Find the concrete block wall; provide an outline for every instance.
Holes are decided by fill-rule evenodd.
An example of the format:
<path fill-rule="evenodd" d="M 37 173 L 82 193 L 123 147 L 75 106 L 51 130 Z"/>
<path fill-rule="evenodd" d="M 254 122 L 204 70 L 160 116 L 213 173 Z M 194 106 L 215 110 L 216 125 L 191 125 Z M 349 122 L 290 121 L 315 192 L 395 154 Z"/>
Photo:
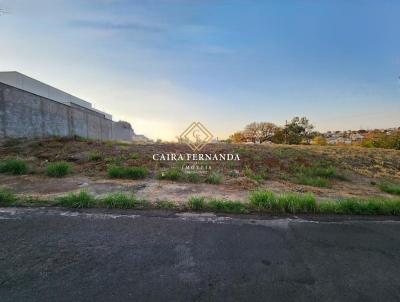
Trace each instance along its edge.
<path fill-rule="evenodd" d="M 113 140 L 132 141 L 134 132 L 130 124 L 126 122 L 114 122 L 106 118 L 101 114 L 85 108 L 73 107 L 52 100 L 20 89 L 0 82 L 0 138 L 39 138 L 55 136 L 67 137 L 76 135 L 87 138 L 106 140 Z"/>

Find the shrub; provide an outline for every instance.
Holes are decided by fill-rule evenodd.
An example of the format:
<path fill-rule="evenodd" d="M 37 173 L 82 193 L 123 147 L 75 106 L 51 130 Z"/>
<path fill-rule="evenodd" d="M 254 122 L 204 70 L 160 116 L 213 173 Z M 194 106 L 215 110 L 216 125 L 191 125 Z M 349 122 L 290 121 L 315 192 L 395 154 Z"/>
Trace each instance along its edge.
<path fill-rule="evenodd" d="M 94 197 L 87 192 L 86 191 L 82 191 L 78 193 L 71 193 L 66 196 L 60 197 L 57 200 L 57 204 L 64 207 L 77 208 L 86 208 L 93 207 L 96 205 L 96 201 Z"/>
<path fill-rule="evenodd" d="M 141 179 L 147 177 L 148 173 L 149 173 L 147 168 L 145 167 L 127 167 L 113 166 L 108 169 L 108 175 L 110 178 L 114 178 L 135 179 Z"/>
<path fill-rule="evenodd" d="M 183 175 L 183 171 L 177 168 L 171 168 L 166 171 L 161 171 L 157 176 L 158 179 L 164 180 L 168 180 L 177 181 L 181 179 Z"/>
<path fill-rule="evenodd" d="M 205 198 L 203 197 L 191 197 L 189 200 L 188 205 L 191 210 L 201 210 L 205 208 L 206 206 Z"/>
<path fill-rule="evenodd" d="M 9 159 L 0 163 L 0 173 L 7 173 L 15 175 L 19 175 L 26 174 L 28 171 L 28 166 L 26 162 L 22 160 L 16 159 Z"/>
<path fill-rule="evenodd" d="M 220 184 L 222 183 L 224 179 L 223 175 L 217 172 L 213 172 L 209 174 L 206 180 L 207 183 L 212 184 Z"/>
<path fill-rule="evenodd" d="M 16 201 L 17 199 L 16 195 L 11 192 L 8 190 L 4 189 L 0 189 L 0 204 L 1 206 L 10 205 Z"/>
<path fill-rule="evenodd" d="M 217 212 L 234 213 L 247 213 L 248 211 L 245 205 L 245 204 L 242 203 L 238 201 L 223 200 L 213 199 L 214 200 L 210 200 L 207 204 L 207 207 L 212 210 Z"/>
<path fill-rule="evenodd" d="M 67 175 L 71 170 L 71 165 L 65 162 L 56 162 L 48 165 L 46 171 L 47 176 L 54 177 L 63 177 Z"/>
<path fill-rule="evenodd" d="M 201 178 L 201 177 L 198 173 L 194 172 L 190 172 L 186 174 L 186 178 L 188 182 L 195 183 L 196 183 L 200 182 Z"/>
<path fill-rule="evenodd" d="M 400 195 L 400 185 L 391 183 L 381 183 L 379 186 L 380 190 L 388 193 L 396 195 Z"/>
<path fill-rule="evenodd" d="M 115 193 L 107 196 L 103 201 L 105 205 L 109 208 L 133 208 L 136 206 L 137 202 L 135 195 L 127 195 L 123 193 Z"/>

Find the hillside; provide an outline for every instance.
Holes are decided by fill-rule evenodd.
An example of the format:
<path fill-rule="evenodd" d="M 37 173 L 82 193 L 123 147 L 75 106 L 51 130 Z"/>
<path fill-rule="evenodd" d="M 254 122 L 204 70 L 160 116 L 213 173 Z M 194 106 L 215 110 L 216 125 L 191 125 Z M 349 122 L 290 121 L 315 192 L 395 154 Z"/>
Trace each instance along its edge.
<path fill-rule="evenodd" d="M 0 161 L 4 162 L 12 157 L 25 160 L 29 168 L 28 174 L 18 176 L 0 173 L 1 186 L 15 192 L 44 199 L 84 189 L 98 195 L 114 192 L 134 192 L 139 196 L 153 202 L 163 200 L 172 200 L 176 202 L 183 202 L 194 195 L 228 199 L 246 202 L 249 190 L 264 189 L 279 193 L 298 192 L 303 193 L 310 192 L 320 200 L 354 197 L 362 198 L 375 197 L 393 198 L 379 188 L 380 183 L 400 183 L 400 151 L 349 147 L 318 146 L 256 145 L 210 144 L 204 148 L 203 153 L 237 153 L 240 157 L 240 161 L 224 161 L 202 162 L 212 169 L 207 172 L 183 173 L 181 167 L 187 162 L 153 161 L 153 154 L 166 153 L 191 153 L 187 145 L 173 144 L 128 144 L 80 140 L 58 139 L 46 139 L 48 140 L 9 141 L 0 148 Z M 122 179 L 110 177 L 109 172 L 110 167 L 146 167 L 149 172 L 144 179 Z M 46 176 L 46 168 L 50 162 L 66 161 L 71 167 L 71 171 L 64 179 Z M 210 174 L 217 179 L 210 181 Z"/>

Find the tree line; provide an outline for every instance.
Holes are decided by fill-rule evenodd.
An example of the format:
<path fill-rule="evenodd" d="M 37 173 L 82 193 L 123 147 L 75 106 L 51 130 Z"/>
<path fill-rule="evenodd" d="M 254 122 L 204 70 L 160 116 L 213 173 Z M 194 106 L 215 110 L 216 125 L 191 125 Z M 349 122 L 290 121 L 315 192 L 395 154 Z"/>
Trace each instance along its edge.
<path fill-rule="evenodd" d="M 267 141 L 279 144 L 310 144 L 311 140 L 317 137 L 319 134 L 313 131 L 314 127 L 306 117 L 294 117 L 290 122 L 285 124 L 285 126 L 281 127 L 269 122 L 254 122 L 249 124 L 241 131 L 236 132 L 229 137 L 228 141 L 234 143 L 248 142 L 257 143 L 262 143 Z"/>

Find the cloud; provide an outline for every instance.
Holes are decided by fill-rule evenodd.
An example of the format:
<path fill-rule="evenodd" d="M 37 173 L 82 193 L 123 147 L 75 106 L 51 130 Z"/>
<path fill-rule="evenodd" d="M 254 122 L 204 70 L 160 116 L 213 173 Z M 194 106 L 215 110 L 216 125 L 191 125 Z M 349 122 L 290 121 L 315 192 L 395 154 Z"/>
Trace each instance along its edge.
<path fill-rule="evenodd" d="M 165 31 L 165 26 L 158 25 L 154 25 L 146 24 L 138 22 L 115 22 L 103 20 L 75 20 L 69 23 L 72 25 L 81 28 L 95 29 L 103 31 L 139 31 L 144 32 L 157 33 Z"/>

